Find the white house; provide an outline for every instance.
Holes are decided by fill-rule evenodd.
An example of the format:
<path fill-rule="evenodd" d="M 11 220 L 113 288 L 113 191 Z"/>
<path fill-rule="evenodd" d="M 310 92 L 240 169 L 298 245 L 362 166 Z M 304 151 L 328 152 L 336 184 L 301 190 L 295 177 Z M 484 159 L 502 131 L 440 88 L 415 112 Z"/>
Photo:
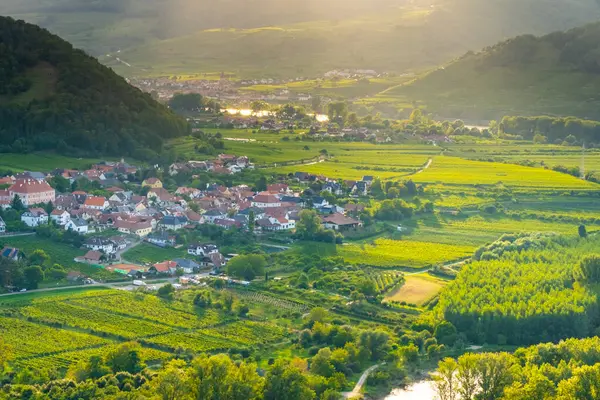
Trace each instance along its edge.
<path fill-rule="evenodd" d="M 252 207 L 264 208 L 281 207 L 281 201 L 276 196 L 268 194 L 260 194 L 255 196 L 251 203 Z"/>
<path fill-rule="evenodd" d="M 50 217 L 52 221 L 53 221 L 60 226 L 64 226 L 71 220 L 70 216 L 68 212 L 64 210 L 53 210 Z"/>
<path fill-rule="evenodd" d="M 65 226 L 65 230 L 72 230 L 81 234 L 87 234 L 89 229 L 87 221 L 86 221 L 82 219 L 79 218 L 75 219 L 69 220 Z"/>
<path fill-rule="evenodd" d="M 96 210 L 102 210 L 100 211 L 107 209 L 110 205 L 107 199 L 103 197 L 97 196 L 89 196 L 85 201 L 84 205 L 82 206 L 85 208 Z"/>
<path fill-rule="evenodd" d="M 107 239 L 99 237 L 95 237 L 89 239 L 85 241 L 84 246 L 85 247 L 91 250 L 104 252 L 106 254 L 111 254 L 116 251 L 115 244 L 112 240 Z"/>
<path fill-rule="evenodd" d="M 32 208 L 21 215 L 21 221 L 25 224 L 30 227 L 36 227 L 40 225 L 47 224 L 49 219 L 48 215 L 44 209 L 38 208 Z"/>
<path fill-rule="evenodd" d="M 190 245 L 188 248 L 188 254 L 198 256 L 208 257 L 211 254 L 215 254 L 219 252 L 218 248 L 216 245 L 212 244 L 207 244 L 203 245 L 199 244 L 193 244 L 195 245 Z"/>

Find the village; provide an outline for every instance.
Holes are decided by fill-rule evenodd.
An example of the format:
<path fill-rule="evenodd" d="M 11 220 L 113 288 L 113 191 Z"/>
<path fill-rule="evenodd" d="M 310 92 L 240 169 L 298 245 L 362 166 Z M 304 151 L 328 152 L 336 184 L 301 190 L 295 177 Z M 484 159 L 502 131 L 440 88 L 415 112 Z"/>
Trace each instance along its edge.
<path fill-rule="evenodd" d="M 203 96 L 235 104 L 245 104 L 255 101 L 294 102 L 310 102 L 314 96 L 308 91 L 289 90 L 296 84 L 307 81 L 308 78 L 301 76 L 287 79 L 266 77 L 253 79 L 246 79 L 238 80 L 233 76 L 223 72 L 219 75 L 211 74 L 197 74 L 193 76 L 180 77 L 176 76 L 168 76 L 152 78 L 130 78 L 128 82 L 144 91 L 152 94 L 158 99 L 164 101 L 169 99 L 176 93 L 199 93 Z M 364 69 L 354 70 L 346 69 L 331 70 L 316 78 L 317 81 L 348 79 L 353 79 L 357 80 L 383 77 L 387 75 L 374 70 Z M 277 89 L 269 92 L 245 89 L 261 86 L 270 86 Z M 325 96 L 322 101 L 326 103 L 333 100 Z"/>
<path fill-rule="evenodd" d="M 201 273 L 215 275 L 222 274 L 226 263 L 237 254 L 222 254 L 216 243 L 204 242 L 183 244 L 177 241 L 181 232 L 192 232 L 200 226 L 212 226 L 216 229 L 241 231 L 248 235 L 287 235 L 294 234 L 301 210 L 309 208 L 317 212 L 324 229 L 342 232 L 362 227 L 358 214 L 366 207 L 360 204 L 348 204 L 344 207 L 332 204 L 322 195 L 366 196 L 373 181 L 373 176 L 366 176 L 360 181 L 348 181 L 340 182 L 302 172 L 290 175 L 286 183 L 273 183 L 254 189 L 247 185 L 227 186 L 209 183 L 204 188 L 180 186 L 169 192 L 158 177 L 147 177 L 139 183 L 128 181 L 142 170 L 123 161 L 119 162 L 100 162 L 85 170 L 58 169 L 45 172 L 23 172 L 1 178 L 0 203 L 3 215 L 19 216 L 19 221 L 5 222 L 0 216 L 0 244 L 3 236 L 18 235 L 50 227 L 82 236 L 81 246 L 87 251 L 85 255 L 75 258 L 76 262 L 105 269 L 135 280 L 150 277 L 178 277 L 182 283 L 196 283 L 193 274 Z M 164 170 L 165 177 L 203 172 L 235 174 L 254 167 L 245 156 L 221 154 L 214 160 L 174 163 Z M 143 243 L 163 249 L 185 247 L 185 256 L 166 259 L 153 263 L 138 263 L 125 260 L 122 253 Z M 18 260 L 24 254 L 17 248 L 5 246 L 0 253 L 2 257 Z M 69 271 L 69 281 L 91 283 L 90 278 L 76 271 Z M 94 184 L 100 190 L 74 190 L 81 180 Z M 315 193 L 308 185 L 321 181 L 321 191 Z M 58 181 L 66 183 L 60 191 L 51 186 Z M 301 189 L 293 190 L 289 184 Z"/>

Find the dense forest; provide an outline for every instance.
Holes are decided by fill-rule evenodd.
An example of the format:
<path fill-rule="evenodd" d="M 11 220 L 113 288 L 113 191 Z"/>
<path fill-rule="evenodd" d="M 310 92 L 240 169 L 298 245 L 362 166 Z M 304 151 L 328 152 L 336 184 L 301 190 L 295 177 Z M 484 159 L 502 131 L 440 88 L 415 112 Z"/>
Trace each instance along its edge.
<path fill-rule="evenodd" d="M 39 27 L 9 18 L 0 17 L 0 132 L 2 152 L 23 152 L 52 149 L 69 154 L 82 154 L 133 155 L 140 158 L 148 158 L 162 149 L 163 139 L 184 135 L 190 130 L 185 121 L 155 101 L 148 95 L 129 85 L 124 79 L 60 38 Z"/>
<path fill-rule="evenodd" d="M 537 235 L 528 236 L 518 235 L 505 235 L 496 242 L 477 251 L 474 256 L 474 261 L 463 268 L 455 281 L 441 294 L 437 309 L 439 316 L 450 322 L 471 341 L 477 343 L 510 344 L 515 345 L 536 343 L 540 341 L 555 341 L 570 337 L 584 337 L 592 334 L 598 323 L 598 309 L 596 295 L 588 286 L 588 282 L 576 279 L 576 272 L 583 257 L 597 251 L 600 241 L 596 238 L 572 238 Z"/>
<path fill-rule="evenodd" d="M 491 400 L 502 399 L 510 400 L 527 399 L 567 400 L 576 399 L 597 399 L 600 391 L 600 339 L 596 337 L 588 339 L 571 339 L 555 344 L 549 343 L 518 349 L 514 354 L 500 353 L 466 354 L 456 360 L 448 358 L 440 362 L 435 385 L 441 399 L 469 400 L 475 398 Z"/>

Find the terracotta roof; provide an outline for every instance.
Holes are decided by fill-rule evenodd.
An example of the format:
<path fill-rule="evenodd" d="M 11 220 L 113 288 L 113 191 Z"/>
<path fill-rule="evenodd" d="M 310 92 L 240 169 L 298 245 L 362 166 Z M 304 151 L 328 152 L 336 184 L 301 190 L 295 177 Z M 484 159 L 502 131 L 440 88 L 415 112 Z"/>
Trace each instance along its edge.
<path fill-rule="evenodd" d="M 154 264 L 153 267 L 159 272 L 169 272 L 171 268 L 175 269 L 177 267 L 177 263 L 173 261 L 165 261 L 165 262 Z"/>
<path fill-rule="evenodd" d="M 255 196 L 253 200 L 254 202 L 259 203 L 279 203 L 280 201 L 278 198 L 272 195 L 266 195 L 260 194 L 256 196 Z"/>
<path fill-rule="evenodd" d="M 47 182 L 42 180 L 28 179 L 18 179 L 9 189 L 10 192 L 23 193 L 32 193 L 49 192 L 54 190 Z"/>
<path fill-rule="evenodd" d="M 93 196 L 87 198 L 84 204 L 85 206 L 90 207 L 103 207 L 106 201 L 107 200 L 103 197 Z"/>

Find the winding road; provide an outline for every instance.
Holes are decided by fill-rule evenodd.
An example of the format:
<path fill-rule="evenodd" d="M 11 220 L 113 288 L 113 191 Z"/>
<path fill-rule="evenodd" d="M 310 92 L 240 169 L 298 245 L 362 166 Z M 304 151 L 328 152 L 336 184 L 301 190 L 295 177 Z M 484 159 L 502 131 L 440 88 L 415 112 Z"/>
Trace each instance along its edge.
<path fill-rule="evenodd" d="M 350 399 L 359 397 L 363 397 L 361 391 L 367 379 L 371 372 L 372 372 L 376 369 L 383 364 L 378 364 L 372 366 L 365 370 L 359 379 L 357 383 L 351 392 L 347 392 L 341 393 L 345 399 Z"/>

